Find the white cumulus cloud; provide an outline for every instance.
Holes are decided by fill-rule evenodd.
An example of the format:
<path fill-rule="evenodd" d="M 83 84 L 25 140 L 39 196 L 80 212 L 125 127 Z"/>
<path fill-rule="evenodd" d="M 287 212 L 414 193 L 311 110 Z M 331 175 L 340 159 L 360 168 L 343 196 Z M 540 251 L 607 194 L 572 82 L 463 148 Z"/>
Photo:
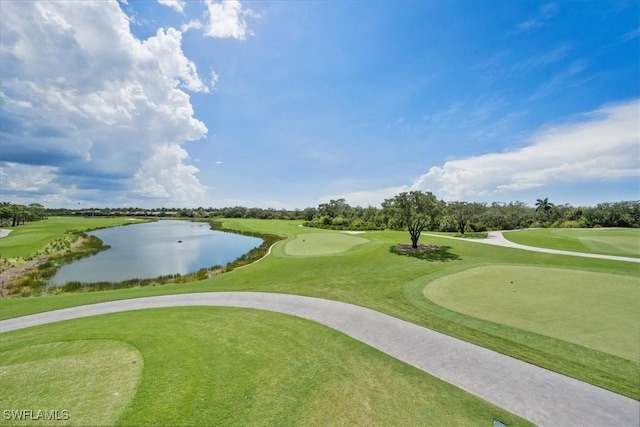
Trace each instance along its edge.
<path fill-rule="evenodd" d="M 152 156 L 144 161 L 141 168 L 136 174 L 136 186 L 134 190 L 143 196 L 155 198 L 164 198 L 171 197 L 172 202 L 179 203 L 187 203 L 201 198 L 204 194 L 204 189 L 195 177 L 199 169 L 190 165 L 186 165 L 183 161 L 188 158 L 188 153 L 180 146 L 167 144 L 156 148 Z M 171 194 L 168 189 L 174 190 Z"/>
<path fill-rule="evenodd" d="M 526 146 L 513 151 L 486 154 L 447 162 L 440 166 L 434 166 L 410 187 L 414 189 L 431 189 L 447 199 L 465 199 L 544 186 L 558 182 L 578 183 L 640 176 L 640 101 L 635 101 L 606 106 L 585 115 L 578 122 L 551 127 L 534 135 Z"/>
<path fill-rule="evenodd" d="M 171 8 L 175 10 L 180 13 L 183 13 L 186 2 L 185 0 L 157 0 L 158 2 L 159 3 L 163 5 Z"/>
<path fill-rule="evenodd" d="M 158 62 L 161 72 L 167 76 L 174 76 L 174 86 L 181 84 L 190 91 L 199 92 L 209 92 L 208 88 L 202 81 L 198 75 L 195 63 L 184 56 L 181 51 L 182 33 L 174 28 L 165 29 L 159 28 L 155 36 L 143 42 L 143 46 L 147 48 Z"/>
<path fill-rule="evenodd" d="M 250 34 L 245 17 L 256 15 L 251 9 L 244 10 L 241 2 L 237 0 L 225 0 L 219 1 L 209 0 L 205 0 L 208 16 L 208 21 L 205 25 L 204 35 L 217 38 L 233 38 L 243 40 Z"/>
<path fill-rule="evenodd" d="M 181 32 L 172 28 L 158 30 L 156 35 L 142 42 L 131 34 L 128 19 L 116 1 L 86 2 L 30 2 L 4 2 L 0 12 L 2 24 L 0 31 L 0 112 L 3 123 L 1 130 L 3 191 L 9 188 L 4 184 L 17 182 L 32 168 L 35 179 L 31 184 L 9 189 L 17 192 L 81 194 L 85 197 L 92 197 L 106 205 L 118 202 L 117 198 L 130 192 L 146 197 L 184 198 L 201 194 L 204 188 L 197 179 L 197 168 L 187 164 L 188 154 L 183 147 L 187 142 L 201 139 L 207 132 L 206 125 L 195 118 L 188 92 L 208 92 L 208 88 L 198 75 L 195 64 L 184 56 L 181 46 Z M 185 183 L 190 184 L 190 191 L 185 192 Z"/>
<path fill-rule="evenodd" d="M 440 166 L 434 166 L 411 184 L 368 191 L 360 191 L 326 197 L 322 201 L 344 197 L 349 203 L 357 205 L 378 205 L 386 198 L 390 198 L 400 192 L 415 190 L 429 191 L 446 200 L 479 200 L 490 201 L 516 195 L 520 191 L 563 183 L 584 184 L 595 182 L 640 178 L 640 99 L 627 102 L 607 105 L 583 115 L 572 122 L 548 127 L 532 135 L 521 148 L 510 151 L 491 153 L 448 161 Z"/>
<path fill-rule="evenodd" d="M 248 36 L 253 34 L 249 28 L 246 18 L 260 18 L 261 14 L 251 9 L 243 7 L 242 3 L 238 0 L 204 0 L 205 8 L 205 13 L 201 20 L 191 20 L 185 23 L 181 27 L 181 31 L 185 32 L 195 29 L 202 29 L 205 36 L 216 38 L 233 38 L 239 40 L 245 40 Z"/>

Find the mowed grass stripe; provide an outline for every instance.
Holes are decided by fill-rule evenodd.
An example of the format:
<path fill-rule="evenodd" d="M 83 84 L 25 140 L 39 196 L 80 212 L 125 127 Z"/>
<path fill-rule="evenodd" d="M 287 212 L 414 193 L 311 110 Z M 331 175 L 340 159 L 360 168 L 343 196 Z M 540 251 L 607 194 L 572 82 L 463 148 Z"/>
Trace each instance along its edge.
<path fill-rule="evenodd" d="M 425 296 L 446 308 L 487 320 L 561 339 L 640 363 L 640 278 L 636 277 L 550 268 L 499 265 L 478 267 L 443 277 L 432 282 L 424 289 Z"/>
<path fill-rule="evenodd" d="M 0 407 L 4 413 L 0 420 L 0 425 L 61 425 L 66 426 L 113 425 L 133 398 L 143 369 L 143 358 L 136 348 L 123 342 L 99 340 L 48 341 L 42 344 L 28 345 L 6 350 L 6 345 L 13 341 L 4 341 L 0 351 L 0 382 L 2 389 L 0 396 Z M 33 410 L 28 419 L 16 420 L 20 415 L 11 415 L 20 410 Z M 48 411 L 39 415 L 38 411 Z"/>
<path fill-rule="evenodd" d="M 54 341 L 115 340 L 126 342 L 138 349 L 144 359 L 144 370 L 135 394 L 116 423 L 120 425 L 440 425 L 490 425 L 495 418 L 509 425 L 525 425 L 529 423 L 455 387 L 327 327 L 295 317 L 258 310 L 217 307 L 181 307 L 135 311 L 69 321 L 3 334 L 0 349 L 4 355 L 23 354 L 34 344 Z M 22 391 L 14 405 L 30 405 L 33 401 L 28 393 L 42 388 L 42 382 L 34 381 Z M 61 389 L 61 401 L 67 398 L 67 390 Z"/>
<path fill-rule="evenodd" d="M 503 234 L 506 239 L 518 244 L 546 248 L 609 255 L 640 258 L 640 229 L 535 229 L 504 232 Z"/>

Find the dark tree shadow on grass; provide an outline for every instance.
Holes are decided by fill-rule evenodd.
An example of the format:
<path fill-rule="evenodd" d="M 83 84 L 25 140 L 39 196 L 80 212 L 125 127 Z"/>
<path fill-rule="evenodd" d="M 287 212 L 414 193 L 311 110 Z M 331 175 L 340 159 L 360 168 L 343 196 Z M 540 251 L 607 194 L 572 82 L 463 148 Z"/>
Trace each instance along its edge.
<path fill-rule="evenodd" d="M 454 260 L 458 260 L 461 258 L 456 254 L 451 252 L 451 246 L 419 245 L 417 249 L 413 249 L 410 244 L 399 244 L 391 247 L 389 252 L 399 255 L 412 257 L 431 262 L 446 262 Z"/>

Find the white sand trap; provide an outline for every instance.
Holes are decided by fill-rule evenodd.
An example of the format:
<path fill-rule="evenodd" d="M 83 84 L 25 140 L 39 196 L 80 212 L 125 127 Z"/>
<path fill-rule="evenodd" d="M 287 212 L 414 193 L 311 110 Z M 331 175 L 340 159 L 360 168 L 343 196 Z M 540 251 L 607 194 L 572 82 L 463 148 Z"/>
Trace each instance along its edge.
<path fill-rule="evenodd" d="M 5 237 L 10 234 L 13 230 L 1 229 L 0 230 L 0 238 Z"/>
<path fill-rule="evenodd" d="M 363 234 L 366 232 L 364 231 L 341 231 L 341 233 L 350 234 Z"/>

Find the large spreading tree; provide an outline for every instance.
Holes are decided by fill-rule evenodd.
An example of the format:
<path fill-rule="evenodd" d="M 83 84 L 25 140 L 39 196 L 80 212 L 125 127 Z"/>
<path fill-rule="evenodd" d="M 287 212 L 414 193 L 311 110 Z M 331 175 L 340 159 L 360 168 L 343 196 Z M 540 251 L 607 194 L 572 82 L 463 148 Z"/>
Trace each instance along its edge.
<path fill-rule="evenodd" d="M 460 235 L 464 237 L 465 231 L 467 224 L 481 213 L 485 205 L 478 203 L 473 203 L 458 201 L 447 203 L 447 210 L 456 223 L 456 227 L 459 231 Z"/>
<path fill-rule="evenodd" d="M 391 225 L 395 228 L 401 229 L 406 228 L 411 236 L 412 248 L 417 249 L 418 242 L 421 232 L 427 228 L 435 225 L 443 210 L 443 202 L 439 201 L 431 192 L 412 191 L 401 193 L 390 199 L 386 199 L 382 204 L 385 215 L 389 218 Z"/>

